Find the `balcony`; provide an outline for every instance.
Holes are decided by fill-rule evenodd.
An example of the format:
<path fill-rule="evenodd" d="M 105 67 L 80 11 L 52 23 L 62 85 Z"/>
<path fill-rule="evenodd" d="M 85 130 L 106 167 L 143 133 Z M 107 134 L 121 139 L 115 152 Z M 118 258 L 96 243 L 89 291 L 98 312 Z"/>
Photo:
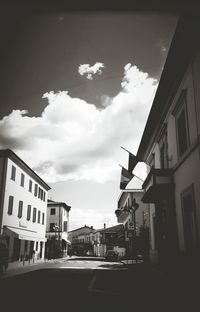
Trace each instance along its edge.
<path fill-rule="evenodd" d="M 126 220 L 130 213 L 129 210 L 124 207 L 120 208 L 119 207 L 116 211 L 115 209 L 115 215 L 116 213 L 118 223 L 122 223 Z"/>
<path fill-rule="evenodd" d="M 173 173 L 172 169 L 158 169 L 152 168 L 142 186 L 144 190 L 144 195 L 141 200 L 145 203 L 155 203 L 163 199 L 164 199 L 168 198 L 172 193 L 173 188 L 174 190 L 173 177 Z"/>

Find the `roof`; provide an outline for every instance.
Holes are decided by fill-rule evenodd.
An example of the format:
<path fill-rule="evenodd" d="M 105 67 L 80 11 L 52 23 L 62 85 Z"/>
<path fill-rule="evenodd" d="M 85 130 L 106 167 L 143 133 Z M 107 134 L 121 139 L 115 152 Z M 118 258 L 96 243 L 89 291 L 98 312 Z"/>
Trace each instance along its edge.
<path fill-rule="evenodd" d="M 61 202 L 53 201 L 48 199 L 47 206 L 48 207 L 57 206 L 61 206 L 67 210 L 68 211 L 70 211 L 71 207 L 72 206 L 68 206 L 65 202 Z"/>
<path fill-rule="evenodd" d="M 85 225 L 85 226 L 72 230 L 67 233 L 69 233 L 73 232 L 86 228 L 93 230 L 91 231 L 95 231 L 97 230 L 93 229 L 94 228 L 90 226 L 90 227 Z"/>
<path fill-rule="evenodd" d="M 124 227 L 123 224 L 119 224 L 108 228 L 104 228 L 102 229 L 96 230 L 96 232 L 111 233 L 117 233 L 121 231 Z"/>
<path fill-rule="evenodd" d="M 190 61 L 193 56 L 200 45 L 200 19 L 198 15 L 185 15 L 187 14 L 181 16 L 178 22 L 174 36 L 172 40 L 170 48 L 168 54 L 160 80 L 154 99 L 148 118 L 137 153 L 137 157 L 143 162 L 148 147 L 155 141 L 155 137 L 159 130 L 168 111 L 173 97 L 180 83 Z"/>
<path fill-rule="evenodd" d="M 3 149 L 5 150 L 0 150 L 0 157 L 9 158 L 13 161 L 20 167 L 25 171 L 34 179 L 40 184 L 47 190 L 50 190 L 51 188 L 50 186 L 45 183 L 31 168 L 18 156 L 11 150 L 9 149 Z"/>

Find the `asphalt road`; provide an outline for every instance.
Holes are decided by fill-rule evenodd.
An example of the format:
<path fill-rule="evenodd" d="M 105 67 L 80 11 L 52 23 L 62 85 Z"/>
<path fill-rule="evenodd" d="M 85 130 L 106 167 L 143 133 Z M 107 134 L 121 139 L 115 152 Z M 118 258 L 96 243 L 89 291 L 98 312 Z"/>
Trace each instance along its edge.
<path fill-rule="evenodd" d="M 188 280 L 178 280 L 162 274 L 143 265 L 136 265 L 128 268 L 123 264 L 119 262 L 118 263 L 79 258 L 69 260 L 61 259 L 29 267 L 29 272 L 21 270 L 20 274 L 10 274 L 5 278 L 0 280 L 0 296 L 1 294 L 0 306 L 6 307 L 6 311 L 20 310 L 19 311 L 27 310 L 50 311 L 68 310 L 73 311 L 140 311 L 179 311 L 184 308 L 189 311 L 197 311 L 192 308 L 195 303 L 196 294 L 192 292 L 188 293 L 188 289 L 195 289 L 187 286 Z"/>

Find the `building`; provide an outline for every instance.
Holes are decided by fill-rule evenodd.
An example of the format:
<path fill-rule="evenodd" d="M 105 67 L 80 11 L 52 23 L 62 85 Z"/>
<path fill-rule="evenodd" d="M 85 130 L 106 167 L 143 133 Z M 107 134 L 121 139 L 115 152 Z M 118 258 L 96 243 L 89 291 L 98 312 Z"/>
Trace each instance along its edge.
<path fill-rule="evenodd" d="M 45 247 L 45 256 L 48 258 L 53 258 L 60 257 L 66 255 L 67 255 L 68 246 L 70 242 L 68 239 L 69 217 L 69 212 L 71 208 L 70 206 L 63 202 L 57 202 L 50 200 L 48 200 L 47 206 L 47 210 L 46 233 L 46 237 L 47 239 Z"/>
<path fill-rule="evenodd" d="M 144 191 L 140 189 L 124 189 L 121 193 L 118 199 L 118 208 L 115 212 L 117 217 L 117 222 L 123 224 L 124 228 L 124 236 L 126 251 L 126 255 L 128 258 L 132 258 L 135 256 L 134 252 L 138 254 L 142 254 L 146 257 L 149 251 L 149 217 L 150 209 L 149 211 L 150 206 L 147 204 L 142 202 L 142 198 L 144 194 Z M 139 205 L 135 211 L 135 215 L 132 209 L 134 202 Z"/>
<path fill-rule="evenodd" d="M 1 234 L 6 236 L 9 248 L 9 261 L 12 262 L 20 260 L 30 260 L 33 255 L 33 250 L 35 253 L 35 258 L 39 259 L 44 257 L 44 249 L 46 226 L 47 195 L 50 188 L 27 164 L 12 151 L 10 149 L 0 150 L 0 222 Z"/>
<path fill-rule="evenodd" d="M 84 225 L 86 226 L 70 231 L 69 232 L 69 239 L 71 243 L 70 248 L 70 254 L 77 255 L 93 255 L 94 234 L 95 230 L 94 228 L 93 230 L 93 226 L 89 226 L 91 227 Z"/>
<path fill-rule="evenodd" d="M 125 247 L 124 232 L 124 228 L 122 224 L 119 224 L 108 228 L 107 229 L 105 224 L 104 223 L 104 227 L 101 229 L 96 230 L 94 234 L 94 255 L 96 256 L 105 257 L 108 250 L 114 250 L 118 252 L 119 256 L 121 258 L 125 256 Z"/>
<path fill-rule="evenodd" d="M 150 204 L 151 236 L 151 249 L 152 255 L 156 256 L 160 262 L 168 261 L 181 258 L 190 258 L 194 259 L 199 254 L 200 248 L 200 131 L 200 24 L 200 18 L 185 16 L 181 16 L 178 23 L 161 77 L 160 81 L 138 150 L 137 155 L 138 159 L 148 164 L 148 174 L 146 179 L 143 184 L 144 194 L 142 199 L 144 203 Z"/>

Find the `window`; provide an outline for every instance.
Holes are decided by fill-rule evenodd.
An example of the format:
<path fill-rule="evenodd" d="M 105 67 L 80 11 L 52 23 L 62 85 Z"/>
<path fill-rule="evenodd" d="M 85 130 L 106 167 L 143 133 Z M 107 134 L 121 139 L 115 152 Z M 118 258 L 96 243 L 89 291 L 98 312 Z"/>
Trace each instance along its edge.
<path fill-rule="evenodd" d="M 67 221 L 64 221 L 63 224 L 63 229 L 66 233 L 67 231 Z"/>
<path fill-rule="evenodd" d="M 189 133 L 187 120 L 187 116 L 186 97 L 186 91 L 184 90 L 181 95 L 176 108 L 175 109 L 176 120 L 177 140 L 178 156 L 181 157 L 187 149 L 189 145 Z"/>
<path fill-rule="evenodd" d="M 35 222 L 36 222 L 36 213 L 37 209 L 35 208 L 33 208 L 33 217 L 32 221 Z"/>
<path fill-rule="evenodd" d="M 54 232 L 55 230 L 55 223 L 50 223 L 50 232 Z"/>
<path fill-rule="evenodd" d="M 38 187 L 37 183 L 36 185 L 35 183 L 34 196 L 36 196 L 37 198 Z"/>
<path fill-rule="evenodd" d="M 16 167 L 12 166 L 11 173 L 11 178 L 14 182 L 15 181 L 16 175 Z"/>
<path fill-rule="evenodd" d="M 45 213 L 42 213 L 42 224 L 44 224 L 45 217 Z"/>
<path fill-rule="evenodd" d="M 36 242 L 36 251 L 38 251 L 38 242 Z"/>
<path fill-rule="evenodd" d="M 44 191 L 43 196 L 43 200 L 45 203 L 46 199 L 46 193 Z"/>
<path fill-rule="evenodd" d="M 33 184 L 31 179 L 30 181 L 29 179 L 29 192 L 32 192 L 32 184 Z"/>
<path fill-rule="evenodd" d="M 8 209 L 8 214 L 11 215 L 13 211 L 13 205 L 14 197 L 13 196 L 9 196 Z"/>
<path fill-rule="evenodd" d="M 21 218 L 22 217 L 23 207 L 23 201 L 19 201 L 18 212 L 18 218 Z"/>
<path fill-rule="evenodd" d="M 56 209 L 55 208 L 51 208 L 50 213 L 51 215 L 55 215 Z"/>
<path fill-rule="evenodd" d="M 31 218 L 31 205 L 28 205 L 27 208 L 27 220 L 30 220 Z"/>
<path fill-rule="evenodd" d="M 40 220 L 41 212 L 42 211 L 38 210 L 38 218 L 37 222 L 40 223 Z"/>
<path fill-rule="evenodd" d="M 24 186 L 25 176 L 22 172 L 21 175 L 21 182 L 20 184 L 23 188 Z"/>

